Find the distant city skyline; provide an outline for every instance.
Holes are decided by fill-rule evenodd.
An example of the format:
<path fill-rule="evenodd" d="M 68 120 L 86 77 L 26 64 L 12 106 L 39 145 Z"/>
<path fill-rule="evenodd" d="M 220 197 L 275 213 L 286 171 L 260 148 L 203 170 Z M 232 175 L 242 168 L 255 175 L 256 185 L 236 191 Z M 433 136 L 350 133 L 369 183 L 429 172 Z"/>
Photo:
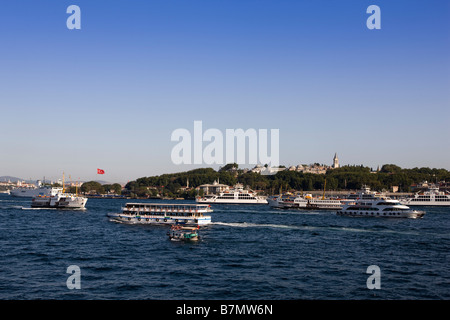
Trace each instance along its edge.
<path fill-rule="evenodd" d="M 101 175 L 97 174 L 96 176 L 90 175 L 91 178 L 81 179 L 83 178 L 65 174 L 65 181 L 76 182 L 78 181 L 83 182 L 94 180 L 95 181 L 101 181 L 105 183 L 119 183 L 124 184 L 130 181 L 136 180 L 138 178 L 152 176 L 158 176 L 164 174 L 168 174 L 187 171 L 199 168 L 212 168 L 218 171 L 223 166 L 219 165 L 197 165 L 187 166 L 187 165 L 182 169 L 153 174 L 136 176 L 135 178 L 123 180 L 110 180 L 107 175 L 105 176 L 106 173 Z M 372 166 L 361 163 L 361 164 L 350 163 L 342 164 L 337 156 L 337 161 L 336 162 L 334 156 L 331 163 L 321 162 L 311 162 L 309 163 L 301 162 L 294 164 L 279 164 L 287 170 L 293 166 L 297 166 L 301 165 L 306 166 L 312 166 L 317 163 L 321 166 L 323 165 L 332 168 L 338 168 L 344 166 L 358 166 L 362 165 L 371 168 L 372 171 L 376 171 L 386 164 L 396 164 L 394 163 L 385 163 Z M 58 183 L 62 181 L 62 173 L 61 176 L 42 176 L 28 177 L 5 175 L 0 176 L 1 177 L 10 176 L 15 178 L 19 178 L 24 181 L 34 182 L 37 181 Z M 251 166 L 247 166 L 239 166 L 239 169 L 246 169 L 250 170 L 256 168 L 258 165 Z M 403 168 L 414 168 L 412 167 L 405 167 L 399 166 Z M 305 171 L 314 173 L 316 171 Z M 4 181 L 1 178 L 0 181 Z"/>
<path fill-rule="evenodd" d="M 225 164 L 175 165 L 171 159 L 171 151 L 176 143 L 171 140 L 172 131 L 181 128 L 192 130 L 194 121 L 201 120 L 205 129 L 212 128 L 224 132 L 228 129 L 279 129 L 279 163 L 286 166 L 315 163 L 332 165 L 334 153 L 338 154 L 340 165 L 364 165 L 375 169 L 384 164 L 395 164 L 404 168 L 425 167 L 450 169 L 450 151 L 446 139 L 450 134 L 450 2 L 437 0 L 315 1 L 286 0 L 172 1 L 47 1 L 25 1 L 3 1 L 0 16 L 2 35 L 0 90 L 0 176 L 15 176 L 27 179 L 60 179 L 63 172 L 75 179 L 126 183 L 137 178 L 209 167 L 216 169 Z M 369 30 L 366 25 L 368 7 L 374 4 L 381 8 L 381 29 Z M 67 29 L 66 21 L 70 15 L 65 11 L 73 3 L 81 8 L 81 29 Z M 105 175 L 97 175 L 97 168 L 105 170 Z M 239 166 L 251 168 L 253 163 Z"/>

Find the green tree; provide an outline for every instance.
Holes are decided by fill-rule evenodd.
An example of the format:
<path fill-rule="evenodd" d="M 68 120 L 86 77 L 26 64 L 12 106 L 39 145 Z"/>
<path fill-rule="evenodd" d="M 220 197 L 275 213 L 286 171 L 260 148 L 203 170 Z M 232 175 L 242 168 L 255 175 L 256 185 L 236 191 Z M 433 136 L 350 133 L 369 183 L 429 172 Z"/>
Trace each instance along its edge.
<path fill-rule="evenodd" d="M 102 185 L 98 182 L 94 181 L 90 181 L 82 184 L 80 190 L 84 193 L 95 193 L 102 194 L 104 193 L 104 189 Z"/>
<path fill-rule="evenodd" d="M 313 185 L 313 181 L 310 177 L 310 179 L 308 179 L 306 190 L 309 191 L 315 190 L 314 189 Z"/>
<path fill-rule="evenodd" d="M 401 167 L 398 166 L 393 164 L 386 164 L 384 165 L 383 165 L 380 171 L 382 173 L 398 173 L 402 170 Z"/>
<path fill-rule="evenodd" d="M 238 170 L 238 164 L 234 163 L 231 163 L 227 164 L 223 167 L 219 169 L 219 172 L 228 171 L 234 169 Z"/>
<path fill-rule="evenodd" d="M 160 176 L 144 177 L 129 182 L 125 187 L 123 194 L 144 196 L 153 194 L 153 190 L 162 190 L 160 186 L 164 186 L 165 196 L 169 195 L 191 197 L 190 193 L 183 190 L 180 186 L 185 186 L 188 179 L 190 188 L 195 188 L 202 184 L 211 183 L 215 180 L 220 180 L 220 182 L 231 186 L 238 182 L 253 189 L 262 190 L 268 193 L 278 193 L 281 188 L 283 192 L 290 190 L 306 191 L 323 190 L 326 177 L 327 182 L 326 191 L 339 190 L 360 189 L 362 185 L 367 185 L 374 190 L 388 190 L 393 186 L 398 186 L 401 191 L 408 191 L 411 184 L 426 180 L 430 182 L 450 180 L 450 173 L 447 169 L 425 168 L 404 169 L 394 164 L 385 164 L 379 172 L 375 173 L 368 167 L 361 165 L 349 165 L 327 171 L 326 175 L 288 171 L 281 171 L 274 175 L 263 175 L 248 171 L 238 170 L 234 171 L 224 170 L 228 165 L 228 169 L 237 168 L 233 164 L 229 164 L 217 171 L 211 168 L 201 168 L 179 173 L 165 174 Z M 92 185 L 88 182 L 84 189 L 97 191 L 98 185 Z"/>

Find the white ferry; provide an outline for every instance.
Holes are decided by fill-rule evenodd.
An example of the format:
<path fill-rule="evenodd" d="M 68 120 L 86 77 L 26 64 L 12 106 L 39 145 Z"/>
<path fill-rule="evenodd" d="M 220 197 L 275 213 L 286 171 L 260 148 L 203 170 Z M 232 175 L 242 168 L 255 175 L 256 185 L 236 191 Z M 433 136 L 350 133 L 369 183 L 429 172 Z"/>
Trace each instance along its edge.
<path fill-rule="evenodd" d="M 342 208 L 342 204 L 340 200 L 335 199 L 319 198 L 314 198 L 311 194 L 307 194 L 304 196 L 300 195 L 296 196 L 288 195 L 274 196 L 269 198 L 269 205 L 273 207 L 282 208 L 284 209 L 289 208 L 303 209 L 312 210 L 333 210 Z"/>
<path fill-rule="evenodd" d="M 204 204 L 188 204 L 154 203 L 127 203 L 122 209 L 122 213 L 110 213 L 106 215 L 112 219 L 120 222 L 146 224 L 173 224 L 196 225 L 206 225 L 211 223 L 211 216 L 205 214 L 212 212 L 210 205 Z"/>
<path fill-rule="evenodd" d="M 355 193 L 351 193 L 345 198 L 347 199 L 341 200 L 345 203 L 349 202 L 353 202 L 357 200 L 372 200 L 380 198 L 385 196 L 382 193 L 371 191 L 370 187 L 363 185 L 360 191 Z"/>
<path fill-rule="evenodd" d="M 36 208 L 48 208 L 69 209 L 84 209 L 88 199 L 86 197 L 82 197 L 74 194 L 63 193 L 59 193 L 53 196 L 37 196 L 32 199 L 31 207 Z"/>
<path fill-rule="evenodd" d="M 318 198 L 314 198 L 310 195 L 308 195 L 303 198 L 304 197 L 299 197 L 294 201 L 298 207 L 298 208 L 303 209 L 311 209 L 311 210 L 315 209 L 326 210 L 334 210 L 342 208 L 342 204 L 340 200 L 334 199 Z"/>
<path fill-rule="evenodd" d="M 280 208 L 283 209 L 290 208 L 294 208 L 294 201 L 296 198 L 296 196 L 290 193 L 285 193 L 287 194 L 276 195 L 268 197 L 268 204 L 272 207 Z"/>
<path fill-rule="evenodd" d="M 445 193 L 446 192 L 439 191 L 439 187 L 433 185 L 429 187 L 427 191 L 417 193 L 412 197 L 408 198 L 400 199 L 400 203 L 410 206 L 450 206 L 450 195 Z"/>
<path fill-rule="evenodd" d="M 54 196 L 59 193 L 63 192 L 63 188 L 59 187 L 41 186 L 37 187 L 37 186 L 33 187 L 21 187 L 10 190 L 10 194 L 11 196 L 20 197 L 27 197 L 48 196 Z"/>
<path fill-rule="evenodd" d="M 211 194 L 201 197 L 196 197 L 196 202 L 201 203 L 205 203 L 212 204 L 210 203 L 221 204 L 268 204 L 267 197 L 263 196 L 259 196 L 251 190 L 247 190 L 243 189 L 242 185 L 236 185 L 234 188 L 223 191 L 217 194 Z"/>
<path fill-rule="evenodd" d="M 371 192 L 368 187 L 363 187 L 363 190 L 350 199 L 348 199 L 342 209 L 337 211 L 337 215 L 343 216 L 360 217 L 373 217 L 396 218 L 411 218 L 415 219 L 424 217 L 425 211 L 418 211 L 410 209 L 408 206 L 402 204 L 398 201 L 374 192 Z"/>

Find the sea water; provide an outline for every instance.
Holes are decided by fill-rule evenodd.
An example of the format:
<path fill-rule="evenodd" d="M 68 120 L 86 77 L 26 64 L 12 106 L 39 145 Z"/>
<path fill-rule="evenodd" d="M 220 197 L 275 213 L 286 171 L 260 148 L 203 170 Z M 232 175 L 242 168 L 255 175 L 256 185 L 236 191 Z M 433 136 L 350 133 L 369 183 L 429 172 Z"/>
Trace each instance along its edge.
<path fill-rule="evenodd" d="M 273 300 L 308 299 L 450 299 L 450 208 L 421 207 L 427 213 L 420 219 L 338 217 L 334 211 L 306 211 L 273 209 L 267 205 L 212 205 L 212 224 L 200 229 L 201 240 L 193 243 L 170 241 L 167 235 L 170 226 L 124 224 L 110 221 L 106 213 L 119 212 L 128 199 L 89 199 L 85 210 L 30 209 L 31 199 L 0 194 L 0 299 L 156 299 L 167 300 L 190 299 L 269 299 Z M 70 289 L 67 284 L 69 266 L 79 266 L 80 289 Z M 368 289 L 367 281 L 371 274 L 367 272 L 368 266 L 379 266 L 379 289 Z M 174 200 L 174 203 L 193 202 Z"/>

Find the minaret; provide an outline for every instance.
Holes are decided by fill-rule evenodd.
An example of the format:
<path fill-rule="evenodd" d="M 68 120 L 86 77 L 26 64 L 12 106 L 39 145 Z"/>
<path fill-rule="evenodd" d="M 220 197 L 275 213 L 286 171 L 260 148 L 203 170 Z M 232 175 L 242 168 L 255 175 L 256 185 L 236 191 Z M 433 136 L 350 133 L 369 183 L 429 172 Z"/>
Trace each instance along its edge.
<path fill-rule="evenodd" d="M 339 168 L 339 160 L 337 156 L 337 154 L 336 152 L 333 159 L 333 163 L 332 168 L 334 169 Z"/>

